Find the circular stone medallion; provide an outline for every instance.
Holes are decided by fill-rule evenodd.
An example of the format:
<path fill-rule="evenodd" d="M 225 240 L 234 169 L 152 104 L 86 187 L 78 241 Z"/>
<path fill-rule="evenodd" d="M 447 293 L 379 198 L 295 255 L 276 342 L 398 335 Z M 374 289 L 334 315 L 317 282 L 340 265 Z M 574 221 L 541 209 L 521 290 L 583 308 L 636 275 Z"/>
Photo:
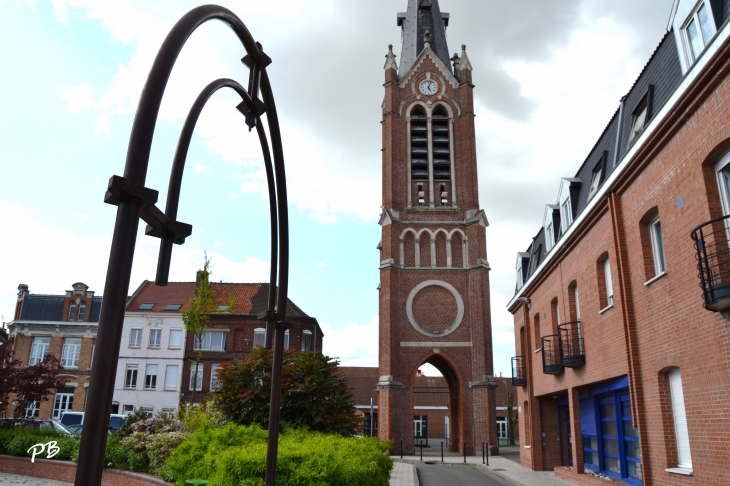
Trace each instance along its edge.
<path fill-rule="evenodd" d="M 420 333 L 430 337 L 443 337 L 455 331 L 463 320 L 464 308 L 463 300 L 458 291 L 449 283 L 438 280 L 428 280 L 417 285 L 410 293 L 406 302 L 406 311 L 409 322 Z M 414 301 L 416 305 L 416 310 L 414 315 Z"/>

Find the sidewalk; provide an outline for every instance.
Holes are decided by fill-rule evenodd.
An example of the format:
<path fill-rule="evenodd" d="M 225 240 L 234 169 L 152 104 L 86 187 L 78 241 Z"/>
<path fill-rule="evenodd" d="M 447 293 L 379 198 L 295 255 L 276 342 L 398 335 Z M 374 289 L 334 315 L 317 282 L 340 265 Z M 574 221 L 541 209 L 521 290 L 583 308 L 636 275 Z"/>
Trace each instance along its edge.
<path fill-rule="evenodd" d="M 72 486 L 71 483 L 64 482 L 47 479 L 26 476 L 7 473 L 0 472 L 0 485 L 12 485 L 35 486 Z"/>
<path fill-rule="evenodd" d="M 482 465 L 482 456 L 466 456 L 467 464 L 475 465 L 486 474 L 510 486 L 569 486 L 573 484 L 556 478 L 552 471 L 535 471 L 525 468 L 513 461 L 500 456 L 489 456 L 489 466 Z M 402 462 L 415 463 L 420 461 L 420 456 L 404 456 L 402 460 L 399 456 L 391 456 L 394 461 L 404 461 L 395 463 L 390 482 L 390 486 L 418 486 L 417 479 L 410 482 L 403 482 L 402 478 L 415 475 L 415 468 Z M 445 463 L 456 464 L 464 464 L 464 456 L 448 456 L 443 458 Z M 441 457 L 428 457 L 424 456 L 423 461 L 441 463 Z M 398 468 L 396 477 L 396 466 Z M 410 473 L 405 470 L 409 469 Z"/>

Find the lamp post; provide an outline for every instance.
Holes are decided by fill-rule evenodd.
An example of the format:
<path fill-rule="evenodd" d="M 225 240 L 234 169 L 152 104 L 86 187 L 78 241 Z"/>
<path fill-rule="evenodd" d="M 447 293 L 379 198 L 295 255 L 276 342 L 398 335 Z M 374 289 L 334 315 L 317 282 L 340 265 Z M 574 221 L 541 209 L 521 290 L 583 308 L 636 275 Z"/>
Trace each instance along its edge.
<path fill-rule="evenodd" d="M 176 220 L 184 165 L 195 124 L 208 99 L 217 90 L 226 87 L 235 90 L 243 100 L 236 108 L 245 116 L 249 131 L 256 127 L 266 169 L 270 204 L 271 228 L 271 272 L 267 311 L 258 317 L 266 320 L 268 330 L 273 332 L 274 347 L 266 476 L 266 486 L 275 486 L 279 427 L 284 329 L 288 286 L 289 246 L 286 181 L 281 135 L 274 99 L 266 69 L 271 61 L 240 19 L 228 9 L 214 5 L 204 5 L 190 11 L 175 24 L 160 48 L 142 92 L 131 133 L 123 177 L 112 176 L 105 197 L 106 203 L 118 206 L 97 337 L 100 349 L 95 353 L 88 393 L 85 426 L 82 432 L 75 486 L 97 486 L 101 484 L 111 403 L 137 232 L 140 217 L 147 223 L 146 234 L 161 239 L 156 280 L 156 285 L 167 285 L 173 244 L 182 244 L 192 232 L 192 226 Z M 232 29 L 248 53 L 241 61 L 250 69 L 248 90 L 229 78 L 212 81 L 199 95 L 192 107 L 181 132 L 172 167 L 165 213 L 156 207 L 158 192 L 144 186 L 148 167 L 152 139 L 164 91 L 177 58 L 188 38 L 201 25 L 210 20 L 221 20 Z M 260 119 L 266 113 L 271 142 L 271 150 Z M 277 310 L 276 302 L 282 303 Z"/>

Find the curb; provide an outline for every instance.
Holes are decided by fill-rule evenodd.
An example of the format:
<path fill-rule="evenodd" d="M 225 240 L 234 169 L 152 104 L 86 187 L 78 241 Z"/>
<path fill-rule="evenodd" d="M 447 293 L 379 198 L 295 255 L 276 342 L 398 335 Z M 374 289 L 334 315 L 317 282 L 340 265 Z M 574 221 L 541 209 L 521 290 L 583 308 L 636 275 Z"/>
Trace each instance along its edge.
<path fill-rule="evenodd" d="M 419 480 L 417 475 L 417 471 L 416 469 L 413 461 L 409 461 L 400 459 L 393 459 L 394 463 L 398 462 L 399 463 L 411 464 L 413 467 L 412 471 L 413 469 L 414 482 L 415 486 L 420 486 Z"/>
<path fill-rule="evenodd" d="M 507 486 L 524 486 L 523 483 L 518 482 L 512 479 L 502 475 L 488 468 L 486 465 L 476 464 L 477 469 L 478 469 L 494 479 L 501 482 Z"/>

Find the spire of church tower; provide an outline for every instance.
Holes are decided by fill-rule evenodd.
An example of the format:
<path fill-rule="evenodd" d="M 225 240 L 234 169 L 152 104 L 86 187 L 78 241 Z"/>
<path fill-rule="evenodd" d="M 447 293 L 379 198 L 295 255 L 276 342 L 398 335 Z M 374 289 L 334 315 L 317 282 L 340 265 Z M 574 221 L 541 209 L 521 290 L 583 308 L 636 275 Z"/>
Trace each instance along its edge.
<path fill-rule="evenodd" d="M 398 14 L 398 25 L 402 27 L 403 33 L 403 42 L 399 75 L 400 79 L 412 66 L 425 47 L 424 34 L 428 31 L 431 35 L 429 46 L 450 72 L 452 72 L 448 47 L 446 39 L 446 29 L 449 19 L 449 13 L 441 13 L 438 0 L 408 0 L 408 12 Z"/>

